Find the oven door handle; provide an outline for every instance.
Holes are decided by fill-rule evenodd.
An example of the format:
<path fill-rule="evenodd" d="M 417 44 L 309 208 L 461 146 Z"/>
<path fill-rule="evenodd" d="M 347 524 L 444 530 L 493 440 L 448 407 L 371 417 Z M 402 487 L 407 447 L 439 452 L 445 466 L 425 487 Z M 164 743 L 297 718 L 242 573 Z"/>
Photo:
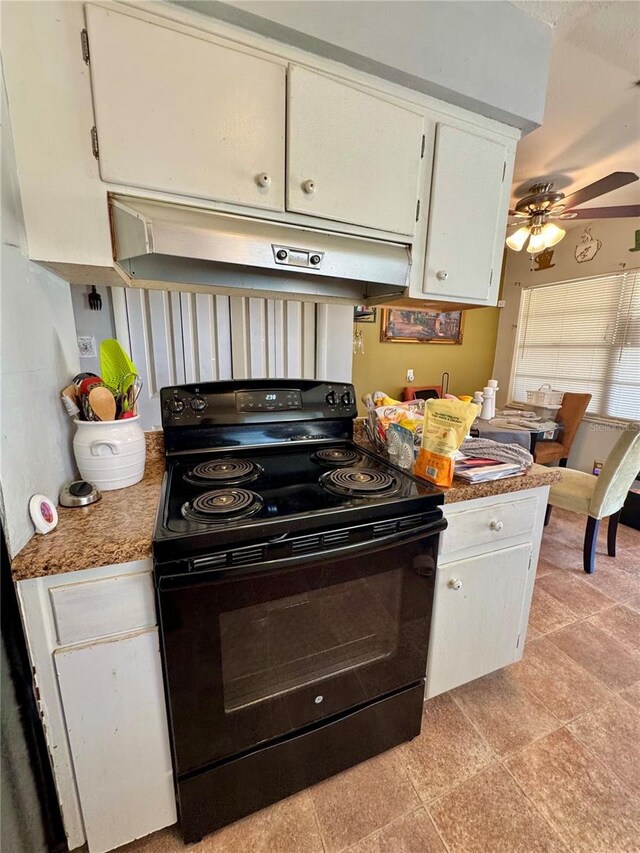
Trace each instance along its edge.
<path fill-rule="evenodd" d="M 213 582 L 252 573 L 277 571 L 298 566 L 306 562 L 360 555 L 364 552 L 408 543 L 434 536 L 445 530 L 447 526 L 446 518 L 431 522 L 423 527 L 391 534 L 338 548 L 306 553 L 281 559 L 236 565 L 223 565 L 173 573 L 161 574 L 157 579 L 158 589 L 174 589 L 200 583 Z M 201 565 L 206 566 L 206 559 L 203 558 Z M 189 561 L 189 565 L 193 566 L 193 561 Z"/>

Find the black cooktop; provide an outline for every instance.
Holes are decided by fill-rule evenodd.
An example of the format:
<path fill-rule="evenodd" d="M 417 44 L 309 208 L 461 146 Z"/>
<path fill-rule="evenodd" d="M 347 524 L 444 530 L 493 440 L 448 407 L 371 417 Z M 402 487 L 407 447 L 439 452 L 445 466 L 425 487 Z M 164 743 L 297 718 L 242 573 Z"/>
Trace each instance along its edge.
<path fill-rule="evenodd" d="M 162 557 L 163 547 L 172 543 L 180 548 L 175 555 L 184 556 L 186 546 L 190 552 L 230 543 L 294 533 L 308 529 L 424 511 L 443 503 L 443 495 L 436 488 L 418 480 L 352 442 L 341 441 L 245 448 L 239 447 L 174 456 L 168 459 L 154 541 L 154 555 Z"/>

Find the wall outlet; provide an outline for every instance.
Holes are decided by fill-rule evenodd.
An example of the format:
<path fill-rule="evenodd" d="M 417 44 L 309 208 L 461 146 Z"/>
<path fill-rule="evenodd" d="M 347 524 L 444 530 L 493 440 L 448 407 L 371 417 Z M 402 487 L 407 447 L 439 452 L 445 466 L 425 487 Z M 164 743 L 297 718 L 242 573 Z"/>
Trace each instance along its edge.
<path fill-rule="evenodd" d="M 77 341 L 79 356 L 82 358 L 94 358 L 97 356 L 96 341 L 94 336 L 78 336 Z"/>
<path fill-rule="evenodd" d="M 414 380 L 414 370 L 412 369 L 407 369 L 406 374 L 406 381 L 409 382 L 413 382 Z"/>

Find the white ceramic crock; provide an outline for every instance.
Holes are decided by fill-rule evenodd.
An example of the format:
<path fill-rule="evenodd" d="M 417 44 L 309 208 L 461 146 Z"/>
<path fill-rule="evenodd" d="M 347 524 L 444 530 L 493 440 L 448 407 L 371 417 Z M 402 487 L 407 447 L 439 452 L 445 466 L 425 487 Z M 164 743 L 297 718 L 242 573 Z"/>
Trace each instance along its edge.
<path fill-rule="evenodd" d="M 121 489 L 139 482 L 143 478 L 146 453 L 144 433 L 139 423 L 139 415 L 129 419 L 110 421 L 81 421 L 76 419 L 77 430 L 73 442 L 74 452 L 80 476 L 93 484 L 102 491 Z"/>

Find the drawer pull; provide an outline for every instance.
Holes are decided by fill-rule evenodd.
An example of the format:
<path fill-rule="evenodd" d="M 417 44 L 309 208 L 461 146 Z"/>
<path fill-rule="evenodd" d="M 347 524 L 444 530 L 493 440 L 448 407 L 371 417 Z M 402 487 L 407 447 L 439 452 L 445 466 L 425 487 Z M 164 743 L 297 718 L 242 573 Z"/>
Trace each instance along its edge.
<path fill-rule="evenodd" d="M 451 578 L 448 584 L 450 588 L 457 591 L 458 590 L 462 588 L 462 581 L 459 579 Z"/>
<path fill-rule="evenodd" d="M 266 173 L 261 173 L 256 176 L 256 182 L 259 186 L 263 188 L 267 188 L 271 186 L 272 181 L 270 176 Z"/>
<path fill-rule="evenodd" d="M 504 525 L 502 521 L 498 520 L 492 520 L 489 525 L 490 529 L 495 530 L 493 531 L 498 531 L 502 530 Z"/>

